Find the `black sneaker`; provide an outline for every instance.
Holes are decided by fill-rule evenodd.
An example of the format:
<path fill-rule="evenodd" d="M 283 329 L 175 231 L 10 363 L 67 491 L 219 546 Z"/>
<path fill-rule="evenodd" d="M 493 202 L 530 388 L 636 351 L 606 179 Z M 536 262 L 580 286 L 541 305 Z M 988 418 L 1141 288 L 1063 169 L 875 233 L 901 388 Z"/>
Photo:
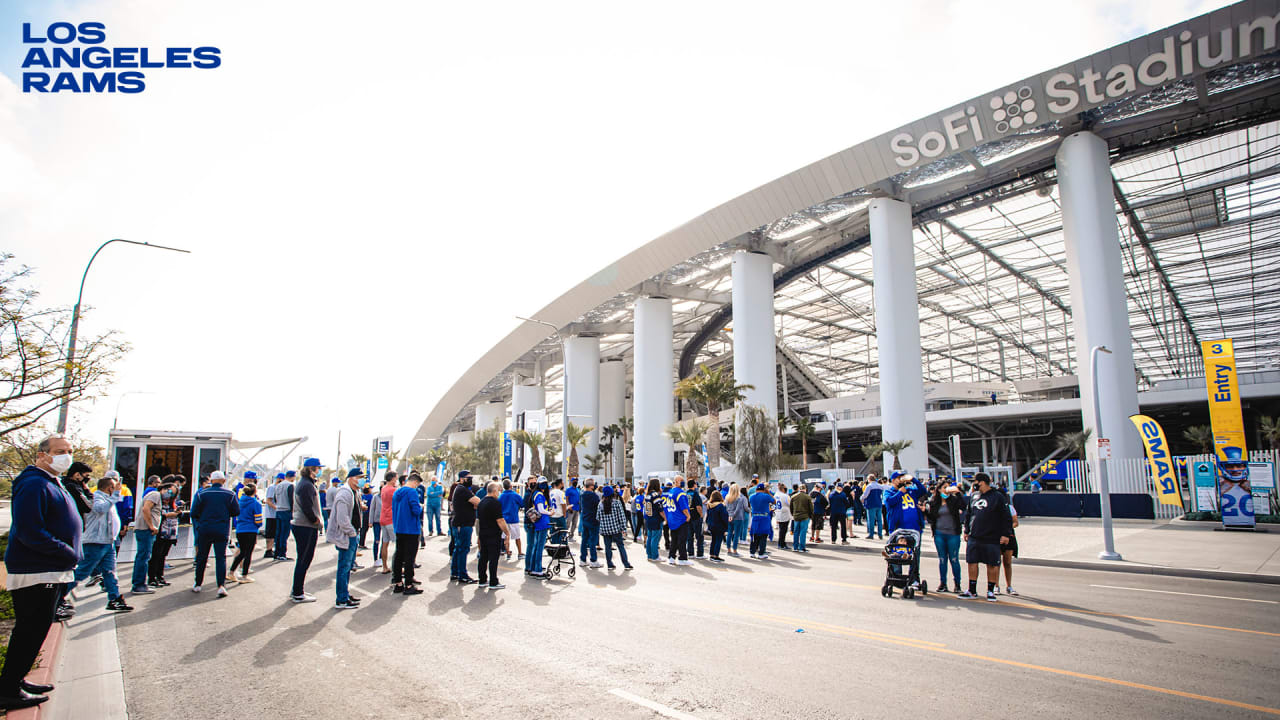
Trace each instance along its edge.
<path fill-rule="evenodd" d="M 967 590 L 958 593 L 958 598 L 965 599 L 972 599 L 977 597 L 977 595 Z"/>
<path fill-rule="evenodd" d="M 422 590 L 412 586 L 403 590 L 402 594 L 406 596 L 422 594 L 423 592 Z"/>
<path fill-rule="evenodd" d="M 132 611 L 134 609 L 124 601 L 123 597 L 118 597 L 109 601 L 106 606 L 106 611 L 123 613 Z"/>
<path fill-rule="evenodd" d="M 465 585 L 476 584 L 478 580 L 468 577 L 463 577 L 458 580 L 459 584 Z"/>
<path fill-rule="evenodd" d="M 24 690 L 19 689 L 16 695 L 10 696 L 0 696 L 0 709 L 6 710 L 14 710 L 36 706 L 48 700 L 49 696 L 29 693 Z"/>

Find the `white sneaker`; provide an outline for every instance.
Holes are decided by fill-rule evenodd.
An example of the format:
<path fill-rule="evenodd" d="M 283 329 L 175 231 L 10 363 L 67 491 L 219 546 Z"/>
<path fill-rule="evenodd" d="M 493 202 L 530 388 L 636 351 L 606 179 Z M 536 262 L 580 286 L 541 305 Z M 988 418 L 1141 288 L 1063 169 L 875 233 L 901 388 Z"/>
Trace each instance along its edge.
<path fill-rule="evenodd" d="M 1017 596 L 1020 594 L 1011 587 L 1006 587 L 1005 591 L 1007 595 L 1013 596 Z"/>
<path fill-rule="evenodd" d="M 598 562 L 592 562 L 590 565 L 591 568 L 599 568 L 603 567 L 603 564 L 597 561 Z"/>
<path fill-rule="evenodd" d="M 227 597 L 228 593 L 227 589 L 223 586 L 219 586 L 217 590 L 217 597 L 221 598 L 222 597 Z"/>
<path fill-rule="evenodd" d="M 695 556 L 695 559 L 706 559 L 707 556 L 704 554 L 699 554 Z"/>
<path fill-rule="evenodd" d="M 693 562 L 689 560 L 685 559 L 687 560 L 681 560 L 677 562 L 677 565 L 684 566 L 692 566 Z"/>
<path fill-rule="evenodd" d="M 677 564 L 676 560 L 673 558 L 668 558 L 667 563 L 668 564 L 673 566 Z"/>
<path fill-rule="evenodd" d="M 758 557 L 758 555 L 754 553 L 751 553 L 750 555 L 751 559 L 757 559 Z"/>
<path fill-rule="evenodd" d="M 989 591 L 987 594 L 987 602 L 998 602 L 997 593 Z"/>
<path fill-rule="evenodd" d="M 192 590 L 193 593 L 200 593 L 202 589 L 200 585 L 193 585 Z"/>
<path fill-rule="evenodd" d="M 234 579 L 239 583 L 252 583 L 256 581 L 248 576 L 242 575 Z"/>
<path fill-rule="evenodd" d="M 764 554 L 760 555 L 759 554 L 758 559 L 762 560 L 766 560 L 770 557 L 768 553 Z"/>
<path fill-rule="evenodd" d="M 297 604 L 316 602 L 315 596 L 304 592 L 301 596 L 290 596 L 291 601 Z"/>

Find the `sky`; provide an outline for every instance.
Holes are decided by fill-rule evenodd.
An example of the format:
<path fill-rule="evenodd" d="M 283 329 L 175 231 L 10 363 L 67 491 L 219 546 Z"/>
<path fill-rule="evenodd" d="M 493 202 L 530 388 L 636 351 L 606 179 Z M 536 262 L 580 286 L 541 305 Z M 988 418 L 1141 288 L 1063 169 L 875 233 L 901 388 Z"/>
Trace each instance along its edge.
<path fill-rule="evenodd" d="M 799 167 L 952 104 L 1223 5 L 1192 0 L 876 2 L 378 2 L 224 2 L 7 0 L 0 4 L 0 250 L 35 268 L 34 283 L 46 304 L 72 306 L 84 264 L 101 241 L 117 237 L 189 249 L 190 256 L 117 244 L 100 254 L 86 283 L 82 334 L 116 330 L 133 345 L 102 400 L 72 407 L 71 430 L 103 445 L 116 417 L 121 428 L 228 431 L 241 441 L 308 436 L 299 453 L 332 459 L 368 450 L 374 437 L 391 434 L 401 449 L 454 380 L 520 321 L 617 258 L 726 200 Z M 217 46 L 224 62 L 217 70 L 151 69 L 141 94 L 22 93 L 23 22 L 40 31 L 57 21 L 105 23 L 107 47 Z"/>

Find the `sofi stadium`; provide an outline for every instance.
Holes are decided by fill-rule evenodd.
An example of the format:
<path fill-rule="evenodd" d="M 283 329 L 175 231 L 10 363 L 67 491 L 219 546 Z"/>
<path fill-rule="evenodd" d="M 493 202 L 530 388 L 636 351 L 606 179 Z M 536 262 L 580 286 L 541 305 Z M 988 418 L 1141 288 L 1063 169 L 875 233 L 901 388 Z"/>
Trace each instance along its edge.
<path fill-rule="evenodd" d="M 847 475 L 879 467 L 860 447 L 881 440 L 912 441 L 900 457 L 903 468 L 953 474 L 969 467 L 999 468 L 1018 483 L 1059 456 L 1058 437 L 1101 425 L 1114 462 L 1143 456 L 1143 444 L 1128 416 L 1141 412 L 1160 420 L 1178 454 L 1195 454 L 1186 430 L 1209 423 L 1201 342 L 1232 339 L 1249 444 L 1256 448 L 1258 419 L 1280 405 L 1280 6 L 1276 0 L 1248 0 L 1017 81 L 807 165 L 700 215 L 585 279 L 535 314 L 480 358 L 433 407 L 414 439 L 465 444 L 473 429 L 526 427 L 556 430 L 567 420 L 594 428 L 580 453 L 596 453 L 604 427 L 632 417 L 634 452 L 628 459 L 617 437 L 604 476 L 638 476 L 676 469 L 681 454 L 664 429 L 708 410 L 674 397 L 672 385 L 703 367 L 730 369 L 737 382 L 751 385 L 744 402 L 817 424 L 801 464 Z M 781 435 L 785 455 L 800 455 L 802 439 L 789 427 Z"/>

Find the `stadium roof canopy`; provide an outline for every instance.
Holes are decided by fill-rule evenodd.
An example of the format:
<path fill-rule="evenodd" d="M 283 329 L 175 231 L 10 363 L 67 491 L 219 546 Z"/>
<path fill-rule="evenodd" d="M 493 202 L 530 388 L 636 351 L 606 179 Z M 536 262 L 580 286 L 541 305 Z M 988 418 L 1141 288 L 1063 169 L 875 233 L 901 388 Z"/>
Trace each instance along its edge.
<path fill-rule="evenodd" d="M 560 334 L 597 333 L 603 358 L 622 357 L 630 368 L 632 310 L 636 297 L 653 295 L 673 298 L 677 374 L 687 377 L 699 364 L 732 362 L 730 256 L 741 248 L 769 253 L 774 260 L 775 323 L 790 402 L 860 392 L 879 384 L 867 206 L 872 196 L 893 196 L 912 205 L 925 382 L 1006 382 L 1076 373 L 1069 291 L 1054 156 L 1061 138 L 1088 129 L 1109 143 L 1139 390 L 1162 378 L 1201 375 L 1198 340 L 1232 337 L 1240 372 L 1280 368 L 1280 59 L 1276 52 L 1280 2 L 1247 0 L 999 89 L 826 158 L 734 199 L 643 246 L 565 293 L 534 316 L 560 328 Z M 515 375 L 545 379 L 549 411 L 557 412 L 562 366 L 560 345 L 544 326 L 528 323 L 513 331 L 462 376 L 432 410 L 416 437 L 442 439 L 448 432 L 469 429 L 475 404 L 509 397 Z"/>

